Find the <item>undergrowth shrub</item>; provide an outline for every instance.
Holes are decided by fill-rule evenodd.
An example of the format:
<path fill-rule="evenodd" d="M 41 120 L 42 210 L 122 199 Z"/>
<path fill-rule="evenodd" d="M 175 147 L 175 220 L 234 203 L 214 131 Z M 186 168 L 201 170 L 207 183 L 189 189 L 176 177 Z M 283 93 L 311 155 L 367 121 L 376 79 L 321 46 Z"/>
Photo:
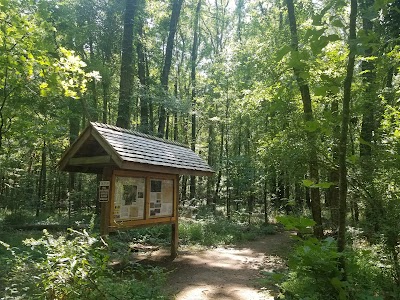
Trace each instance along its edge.
<path fill-rule="evenodd" d="M 25 245 L 29 246 L 28 250 L 22 250 L 11 247 L 5 243 L 1 243 L 9 252 L 8 258 L 0 262 L 8 271 L 7 278 L 3 278 L 2 282 L 6 288 L 0 296 L 1 299 L 122 299 L 165 299 L 161 292 L 161 287 L 166 278 L 162 269 L 131 264 L 122 270 L 114 271 L 110 266 L 109 246 L 107 241 L 89 231 L 78 231 L 70 229 L 67 235 L 56 236 L 45 231 L 40 239 L 29 238 L 24 241 Z"/>
<path fill-rule="evenodd" d="M 179 223 L 179 229 L 180 241 L 182 244 L 195 243 L 207 246 L 223 244 L 229 244 L 242 241 L 250 240 L 254 240 L 259 237 L 262 236 L 275 233 L 275 227 L 272 225 L 250 225 L 231 221 L 224 219 L 217 219 L 197 220 L 187 220 Z"/>
<path fill-rule="evenodd" d="M 35 220 L 35 216 L 31 213 L 25 210 L 18 210 L 20 211 L 13 212 L 9 212 L 4 214 L 3 221 L 4 225 L 21 225 L 30 224 L 34 222 Z"/>
<path fill-rule="evenodd" d="M 337 252 L 337 241 L 331 237 L 321 240 L 310 237 L 304 239 L 295 236 L 299 243 L 294 249 L 288 260 L 289 271 L 282 274 L 267 274 L 276 280 L 281 291 L 278 299 L 295 300 L 305 299 L 310 300 L 358 300 L 399 299 L 399 294 L 393 291 L 393 283 L 385 270 L 390 269 L 389 265 L 384 263 L 383 252 L 383 247 L 363 245 L 359 247 L 351 247 L 345 252 L 341 253 Z M 294 229 L 299 228 L 307 232 L 306 224 L 313 224 L 302 219 L 296 226 L 295 216 L 283 221 Z M 346 263 L 346 275 L 339 267 L 339 259 L 344 259 Z"/>
<path fill-rule="evenodd" d="M 335 240 L 330 238 L 320 241 L 314 238 L 311 238 L 298 245 L 294 250 L 288 261 L 289 271 L 287 278 L 280 286 L 285 293 L 287 297 L 290 296 L 294 297 L 298 295 L 302 297 L 298 299 L 321 299 L 315 296 L 324 295 L 324 299 L 336 299 L 335 297 L 331 298 L 331 295 L 336 295 L 342 288 L 340 285 L 341 274 L 337 267 L 337 262 L 339 255 L 336 250 Z"/>

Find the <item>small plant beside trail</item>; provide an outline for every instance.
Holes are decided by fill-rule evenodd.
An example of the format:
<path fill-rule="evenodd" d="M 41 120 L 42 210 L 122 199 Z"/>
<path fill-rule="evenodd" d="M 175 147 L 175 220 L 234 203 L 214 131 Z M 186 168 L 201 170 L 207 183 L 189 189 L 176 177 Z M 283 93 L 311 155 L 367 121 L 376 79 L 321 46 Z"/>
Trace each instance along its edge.
<path fill-rule="evenodd" d="M 1 299 L 108 299 L 164 299 L 160 291 L 166 277 L 162 269 L 131 264 L 121 270 L 115 271 L 110 267 L 109 243 L 97 235 L 85 230 L 81 231 L 69 230 L 67 235 L 60 234 L 56 236 L 45 231 L 40 239 L 29 238 L 24 241 L 25 245 L 31 247 L 26 250 L 11 247 L 5 243 L 1 243 L 9 252 L 8 256 L 2 258 L 1 264 L 7 271 L 7 277 L 1 281 L 7 287 L 1 293 Z"/>
<path fill-rule="evenodd" d="M 293 300 L 307 299 L 312 300 L 342 300 L 346 299 L 357 300 L 389 299 L 393 300 L 398 299 L 399 295 L 390 273 L 391 266 L 389 260 L 384 255 L 384 244 L 369 246 L 365 243 L 360 246 L 355 242 L 362 243 L 360 237 L 353 236 L 354 245 L 341 254 L 337 250 L 337 241 L 331 237 L 320 240 L 313 237 L 300 235 L 295 236 L 298 242 L 288 259 L 288 271 L 280 274 L 264 274 L 275 280 L 281 291 L 278 299 Z M 278 219 L 286 226 L 286 229 L 308 231 L 307 227 L 313 225 L 311 220 L 307 221 L 303 218 L 298 218 L 291 216 Z M 343 276 L 343 271 L 338 268 L 339 258 L 344 258 L 346 262 L 346 277 Z"/>
<path fill-rule="evenodd" d="M 247 225 L 249 224 L 231 221 L 220 218 L 213 218 L 215 219 L 197 220 L 186 220 L 180 223 L 179 226 L 180 242 L 183 244 L 197 244 L 207 246 L 219 245 L 224 244 L 229 244 L 256 239 L 262 236 L 275 233 L 276 229 L 274 225 L 257 224 Z"/>

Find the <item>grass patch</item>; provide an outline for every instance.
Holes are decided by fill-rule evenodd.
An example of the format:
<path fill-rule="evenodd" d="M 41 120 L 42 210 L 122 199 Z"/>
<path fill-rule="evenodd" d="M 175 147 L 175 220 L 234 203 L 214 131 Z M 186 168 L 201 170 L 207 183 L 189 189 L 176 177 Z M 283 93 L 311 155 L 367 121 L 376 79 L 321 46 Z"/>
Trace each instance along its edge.
<path fill-rule="evenodd" d="M 205 220 L 182 220 L 179 225 L 180 244 L 197 244 L 207 246 L 226 244 L 231 244 L 244 241 L 255 240 L 260 237 L 270 234 L 274 234 L 276 231 L 274 225 L 265 225 L 261 224 L 250 225 L 231 221 L 224 219 L 209 219 Z"/>
<path fill-rule="evenodd" d="M 0 222 L 3 226 L 8 227 L 15 227 L 27 225 L 66 225 L 75 226 L 83 224 L 89 224 L 93 214 L 91 213 L 83 213 L 73 212 L 69 217 L 67 212 L 58 213 L 42 212 L 37 218 L 31 210 L 20 210 L 15 212 L 5 209 L 0 209 Z"/>

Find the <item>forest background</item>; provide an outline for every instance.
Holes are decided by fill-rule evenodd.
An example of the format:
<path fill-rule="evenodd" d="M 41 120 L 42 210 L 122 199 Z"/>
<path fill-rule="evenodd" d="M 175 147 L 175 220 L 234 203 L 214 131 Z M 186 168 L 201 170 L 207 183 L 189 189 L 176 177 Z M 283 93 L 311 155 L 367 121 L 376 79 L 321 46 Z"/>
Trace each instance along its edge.
<path fill-rule="evenodd" d="M 400 1 L 378 0 L 341 1 L 221 0 L 174 0 L 170 1 L 136 0 L 118 1 L 96 0 L 33 1 L 29 0 L 0 0 L 0 206 L 9 220 L 20 223 L 43 214 L 67 214 L 70 219 L 77 212 L 98 210 L 96 177 L 82 174 L 65 174 L 58 170 L 57 163 L 63 153 L 90 121 L 97 121 L 135 130 L 188 144 L 214 168 L 216 175 L 210 178 L 180 177 L 180 200 L 192 207 L 202 207 L 230 218 L 236 213 L 263 214 L 267 223 L 276 212 L 309 216 L 314 220 L 313 235 L 321 240 L 327 231 L 337 238 L 338 252 L 344 252 L 348 227 L 361 228 L 369 243 L 384 242 L 393 282 L 400 286 L 399 250 L 400 230 L 399 166 L 400 160 L 399 63 Z"/>

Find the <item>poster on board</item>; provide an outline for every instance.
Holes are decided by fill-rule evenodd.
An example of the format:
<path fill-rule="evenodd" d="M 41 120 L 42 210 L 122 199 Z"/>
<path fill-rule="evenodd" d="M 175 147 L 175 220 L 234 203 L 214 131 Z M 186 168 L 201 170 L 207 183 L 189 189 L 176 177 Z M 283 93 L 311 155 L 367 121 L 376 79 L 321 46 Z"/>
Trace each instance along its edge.
<path fill-rule="evenodd" d="M 118 176 L 115 179 L 115 189 L 114 212 L 114 221 L 124 221 L 131 220 L 144 219 L 145 195 L 145 178 L 126 177 Z"/>
<path fill-rule="evenodd" d="M 161 179 L 151 179 L 150 184 L 150 203 L 149 216 L 153 218 L 158 217 L 162 217 L 173 216 L 173 201 L 174 185 L 173 180 L 167 179 L 169 180 Z"/>

